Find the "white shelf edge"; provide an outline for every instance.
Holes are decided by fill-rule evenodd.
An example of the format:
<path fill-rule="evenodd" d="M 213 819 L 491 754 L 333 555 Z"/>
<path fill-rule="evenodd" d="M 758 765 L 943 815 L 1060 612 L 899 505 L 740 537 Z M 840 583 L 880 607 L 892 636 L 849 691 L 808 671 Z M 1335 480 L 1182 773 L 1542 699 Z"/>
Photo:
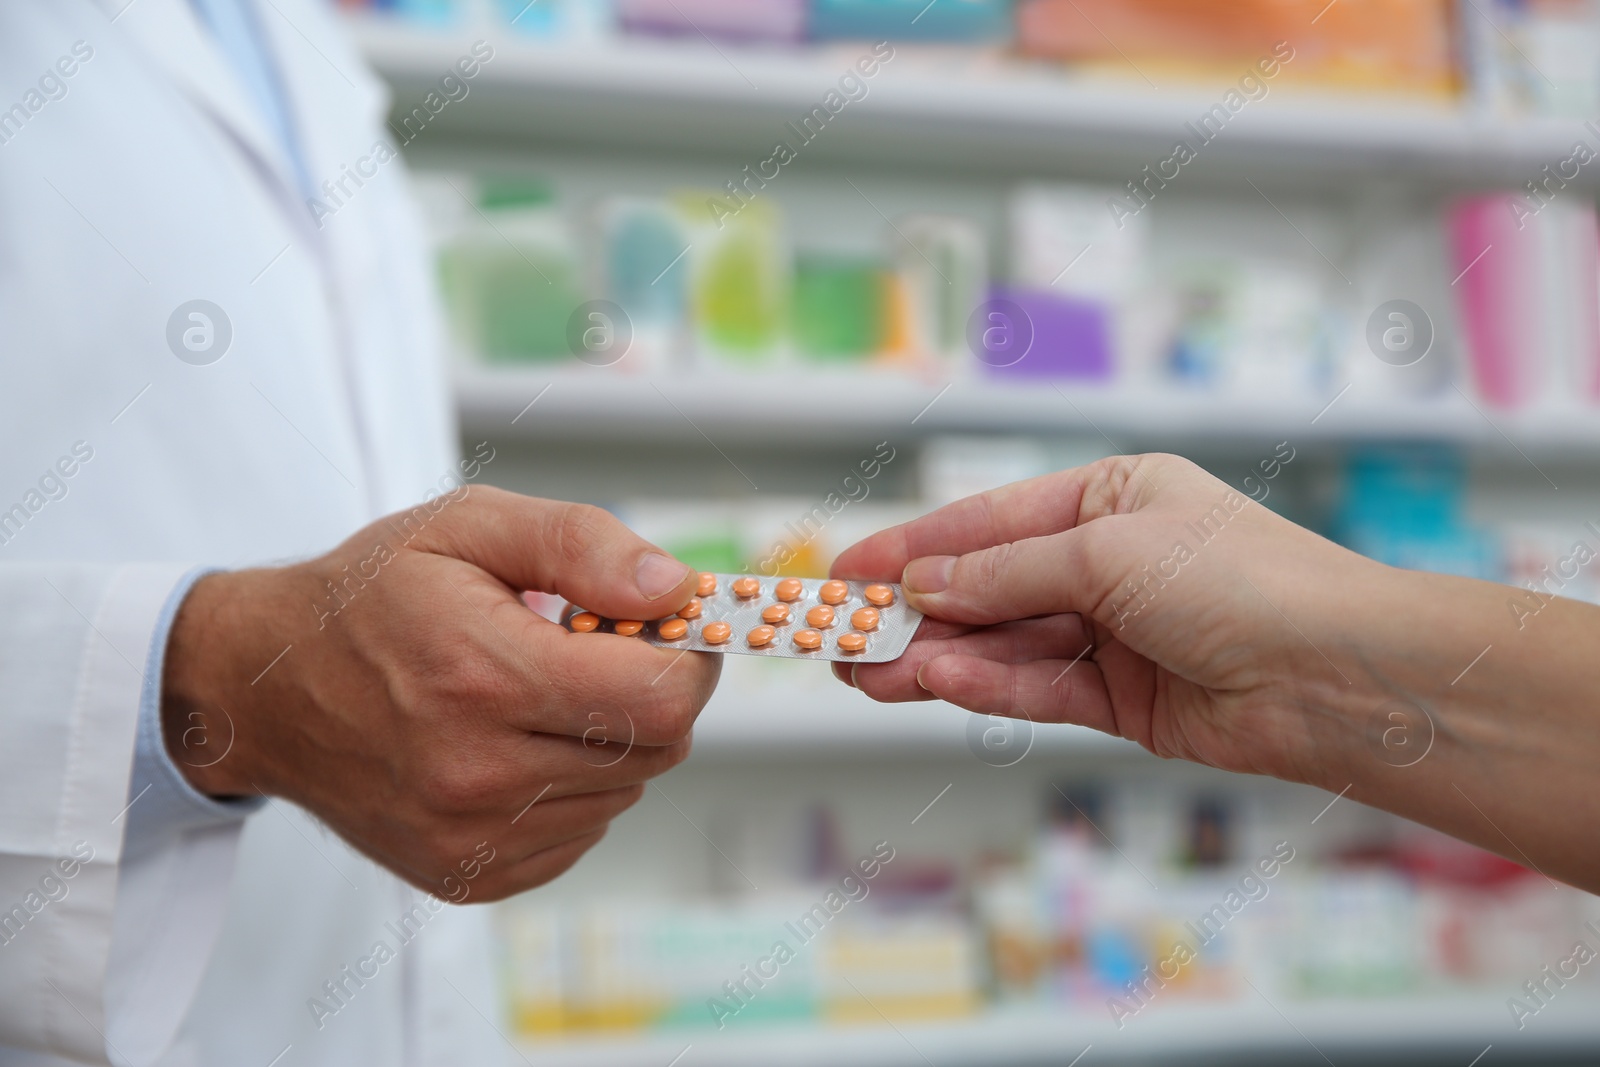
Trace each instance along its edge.
<path fill-rule="evenodd" d="M 1128 1020 L 1119 1031 L 1105 1013 L 1075 1007 L 1050 1016 L 1041 1009 L 999 1009 L 962 1021 L 946 1023 L 897 1022 L 893 1028 L 882 1026 L 770 1026 L 720 1032 L 690 1029 L 543 1041 L 523 1039 L 518 1045 L 531 1061 L 552 1067 L 661 1067 L 693 1046 L 683 1063 L 701 1067 L 743 1067 L 754 1062 L 771 1067 L 829 1064 L 835 1067 L 924 1067 L 928 1065 L 1065 1063 L 1092 1043 L 1096 1062 L 1149 1062 L 1147 1057 L 1169 1057 L 1180 1063 L 1210 1055 L 1291 1051 L 1309 1062 L 1320 1062 L 1322 1050 L 1384 1052 L 1433 1046 L 1471 1048 L 1467 1058 L 1491 1042 L 1513 1062 L 1519 1052 L 1600 1049 L 1600 1028 L 1593 1020 L 1598 1004 L 1592 992 L 1519 1034 L 1504 1007 L 1505 990 L 1486 988 L 1458 995 L 1300 1001 L 1274 997 L 1270 1005 L 1247 1002 L 1158 1004 Z"/>
<path fill-rule="evenodd" d="M 831 434 L 885 435 L 900 438 L 952 432 L 1075 434 L 1186 442 L 1245 439 L 1336 442 L 1438 441 L 1506 450 L 1600 449 L 1600 408 L 1575 405 L 1498 411 L 1451 393 L 1413 400 L 1382 397 L 1373 386 L 1361 382 L 1330 406 L 1331 396 L 1243 396 L 1124 386 L 1103 387 L 1048 380 L 1010 384 L 974 379 L 917 381 L 897 374 L 795 372 L 745 376 L 673 374 L 629 376 L 598 369 L 462 368 L 455 376 L 456 407 L 464 428 L 474 433 L 535 439 L 603 437 L 610 440 L 751 440 L 813 443 Z M 768 403 L 751 403 L 752 396 L 784 399 L 788 415 Z M 872 397 L 870 405 L 840 404 L 840 398 Z M 526 405 L 550 385 L 534 408 Z"/>
<path fill-rule="evenodd" d="M 706 107 L 750 115 L 791 118 L 810 109 L 863 49 L 849 42 L 803 49 L 620 37 L 602 42 L 542 41 L 496 27 L 420 29 L 379 17 L 347 19 L 358 46 L 383 77 L 404 90 L 437 81 L 479 36 L 493 37 L 496 53 L 474 82 L 474 89 L 533 104 L 545 93 L 576 94 L 579 106 L 614 109 L 631 101 L 646 106 L 694 104 L 681 110 L 684 131 L 707 128 Z M 971 135 L 1024 141 L 1047 132 L 1085 143 L 1170 147 L 1185 125 L 1212 106 L 1226 86 L 1154 90 L 1140 84 L 1072 74 L 1048 65 L 976 53 L 968 59 L 907 46 L 870 84 L 870 111 L 858 104 L 859 120 L 895 124 L 910 137 Z M 1535 172 L 1548 161 L 1565 158 L 1583 128 L 1580 118 L 1487 115 L 1449 102 L 1332 95 L 1281 87 L 1249 108 L 1208 153 L 1272 150 L 1264 164 L 1288 173 L 1335 165 L 1419 169 L 1441 180 L 1459 181 L 1462 171 Z M 516 123 L 507 111 L 494 120 L 516 133 Z M 870 149 L 872 138 L 863 137 L 855 147 Z"/>

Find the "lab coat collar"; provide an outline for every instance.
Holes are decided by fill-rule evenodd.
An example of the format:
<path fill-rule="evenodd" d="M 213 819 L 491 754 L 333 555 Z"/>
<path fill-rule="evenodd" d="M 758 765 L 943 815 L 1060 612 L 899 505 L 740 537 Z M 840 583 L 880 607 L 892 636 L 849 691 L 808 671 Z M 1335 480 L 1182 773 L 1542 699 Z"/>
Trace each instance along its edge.
<path fill-rule="evenodd" d="M 302 209 L 300 187 L 294 168 L 278 139 L 270 132 L 240 80 L 187 0 L 96 0 L 136 49 L 158 64 L 188 96 L 225 129 L 249 152 L 261 169 L 288 200 Z M 280 76 L 287 86 L 288 73 L 280 70 Z M 260 10 L 264 28 L 268 10 Z M 267 32 L 271 44 L 275 46 L 274 33 Z"/>

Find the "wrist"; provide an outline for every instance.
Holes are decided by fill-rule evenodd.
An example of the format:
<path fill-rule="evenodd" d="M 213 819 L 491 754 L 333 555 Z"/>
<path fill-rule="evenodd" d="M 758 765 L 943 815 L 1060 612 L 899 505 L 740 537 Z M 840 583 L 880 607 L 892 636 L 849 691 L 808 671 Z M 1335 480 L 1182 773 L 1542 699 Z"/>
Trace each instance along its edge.
<path fill-rule="evenodd" d="M 1506 605 L 1516 591 L 1492 583 L 1371 564 L 1360 579 L 1340 591 L 1346 609 L 1333 615 L 1339 622 L 1329 651 L 1351 683 L 1331 695 L 1339 737 L 1315 784 L 1336 791 L 1353 786 L 1353 796 L 1381 797 L 1398 788 L 1408 792 L 1425 778 L 1476 773 L 1504 753 L 1508 730 L 1518 708 L 1539 683 L 1524 670 L 1528 662 Z"/>
<path fill-rule="evenodd" d="M 160 719 L 163 743 L 170 759 L 196 791 L 216 799 L 257 794 L 259 774 L 250 767 L 250 744 L 244 734 L 250 711 L 250 694 L 239 685 L 237 666 L 249 656 L 239 637 L 248 628 L 240 607 L 249 599 L 241 587 L 249 584 L 248 572 L 220 572 L 200 578 L 180 605 L 168 635 L 161 685 Z"/>

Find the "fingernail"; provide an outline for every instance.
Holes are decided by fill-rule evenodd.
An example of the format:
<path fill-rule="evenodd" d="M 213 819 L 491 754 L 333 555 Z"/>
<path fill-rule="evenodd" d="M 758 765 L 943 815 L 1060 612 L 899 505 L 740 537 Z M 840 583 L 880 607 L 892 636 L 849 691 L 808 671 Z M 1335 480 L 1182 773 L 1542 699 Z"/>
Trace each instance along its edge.
<path fill-rule="evenodd" d="M 923 673 L 928 668 L 928 663 L 924 662 L 918 669 L 916 673 L 915 679 L 919 687 L 926 691 L 932 692 L 928 685 L 924 682 Z"/>
<path fill-rule="evenodd" d="M 686 565 L 663 554 L 652 552 L 644 556 L 639 562 L 636 573 L 636 583 L 642 595 L 648 600 L 655 600 L 671 591 L 681 584 L 691 570 Z"/>
<path fill-rule="evenodd" d="M 902 580 L 906 592 L 920 594 L 934 594 L 942 592 L 948 588 L 957 557 L 953 556 L 937 556 L 921 558 L 911 561 L 905 569 Z"/>

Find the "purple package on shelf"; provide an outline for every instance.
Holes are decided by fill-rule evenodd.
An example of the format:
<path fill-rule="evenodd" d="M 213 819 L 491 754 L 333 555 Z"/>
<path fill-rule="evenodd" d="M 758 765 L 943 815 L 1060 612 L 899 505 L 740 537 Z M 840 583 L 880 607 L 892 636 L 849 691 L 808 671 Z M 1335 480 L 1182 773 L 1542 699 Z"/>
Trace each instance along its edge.
<path fill-rule="evenodd" d="M 987 374 L 997 377 L 1109 380 L 1114 373 L 1111 331 L 1111 309 L 1102 303 L 1065 297 L 1050 292 L 1021 288 L 996 287 L 991 290 L 981 316 L 974 316 L 970 342 Z"/>
<path fill-rule="evenodd" d="M 702 36 L 738 41 L 769 41 L 800 42 L 806 37 L 807 0 L 616 0 L 616 17 L 619 25 L 628 33 L 664 35 Z"/>

